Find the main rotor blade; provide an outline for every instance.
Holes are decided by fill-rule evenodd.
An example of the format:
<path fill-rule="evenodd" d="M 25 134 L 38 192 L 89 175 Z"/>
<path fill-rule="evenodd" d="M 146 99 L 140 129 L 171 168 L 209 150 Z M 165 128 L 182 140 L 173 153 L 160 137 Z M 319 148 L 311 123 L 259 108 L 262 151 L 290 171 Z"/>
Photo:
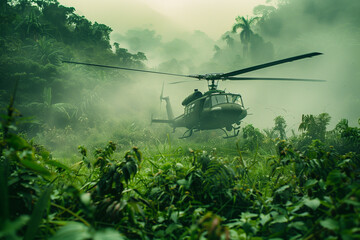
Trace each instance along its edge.
<path fill-rule="evenodd" d="M 306 79 L 288 78 L 270 78 L 252 77 L 229 77 L 225 80 L 261 80 L 259 81 L 263 80 L 280 81 L 295 81 L 312 82 L 326 82 L 326 80 L 310 79 Z"/>
<path fill-rule="evenodd" d="M 76 62 L 63 60 L 62 62 L 65 63 L 75 64 L 82 65 L 99 67 L 106 68 L 115 69 L 119 69 L 124 70 L 141 72 L 157 74 L 168 75 L 181 77 L 185 77 L 196 78 L 196 77 L 188 75 L 177 74 L 171 73 L 162 72 L 152 71 L 137 69 L 121 67 L 104 65 L 87 63 L 80 62 Z"/>
<path fill-rule="evenodd" d="M 168 84 L 173 84 L 186 83 L 193 83 L 193 81 L 177 81 L 175 82 L 171 82 Z"/>
<path fill-rule="evenodd" d="M 309 58 L 315 56 L 323 54 L 318 52 L 313 52 L 311 53 L 305 54 L 293 57 L 283 59 L 271 62 L 258 65 L 247 68 L 242 69 L 226 73 L 225 73 L 219 76 L 222 78 L 226 78 L 237 75 L 253 71 L 269 67 L 281 64 L 298 60 L 305 58 Z"/>

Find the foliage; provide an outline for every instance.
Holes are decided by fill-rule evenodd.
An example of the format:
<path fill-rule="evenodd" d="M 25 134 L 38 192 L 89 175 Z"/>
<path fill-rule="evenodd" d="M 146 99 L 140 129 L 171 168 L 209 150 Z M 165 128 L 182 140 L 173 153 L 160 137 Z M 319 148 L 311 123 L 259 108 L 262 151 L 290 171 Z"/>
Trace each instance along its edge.
<path fill-rule="evenodd" d="M 280 139 L 286 139 L 286 134 L 285 129 L 287 125 L 286 124 L 285 119 L 281 116 L 279 116 L 274 119 L 275 123 L 274 131 L 278 131 Z"/>
<path fill-rule="evenodd" d="M 302 121 L 299 126 L 299 130 L 304 132 L 303 136 L 303 140 L 299 143 L 305 145 L 310 143 L 313 140 L 318 139 L 322 141 L 326 140 L 325 139 L 326 131 L 326 127 L 329 123 L 331 118 L 329 114 L 327 113 L 322 113 L 317 116 L 311 115 L 302 115 Z"/>
<path fill-rule="evenodd" d="M 243 136 L 246 141 L 246 144 L 245 144 L 250 150 L 254 150 L 259 147 L 259 143 L 260 145 L 263 139 L 263 136 L 259 130 L 252 125 L 250 124 L 243 128 Z"/>
<path fill-rule="evenodd" d="M 82 16 L 77 15 L 74 8 L 62 6 L 57 0 L 23 0 L 19 1 L 2 1 L 0 16 L 2 20 L 0 40 L 0 92 L 10 93 L 15 82 L 19 80 L 18 97 L 17 101 L 18 107 L 27 117 L 36 115 L 37 121 L 33 124 L 29 122 L 25 128 L 32 128 L 35 135 L 41 127 L 56 127 L 63 128 L 69 125 L 73 127 L 80 125 L 82 120 L 86 118 L 93 122 L 97 120 L 99 109 L 95 102 L 88 100 L 88 92 L 96 92 L 100 82 L 104 80 L 102 71 L 97 69 L 90 70 L 75 67 L 65 66 L 60 62 L 65 59 L 69 60 L 73 58 L 90 62 L 102 61 L 104 63 L 130 67 L 144 68 L 145 54 L 141 52 L 133 54 L 115 44 L 114 50 L 110 44 L 110 38 L 111 28 L 103 24 L 93 23 Z M 9 95 L 1 95 L 0 104 L 5 107 Z M 110 71 L 108 79 L 114 76 L 119 80 L 119 74 Z M 41 97 L 50 94 L 51 103 L 47 99 Z"/>
<path fill-rule="evenodd" d="M 16 238 L 63 238 L 70 235 L 82 239 L 99 239 L 109 237 L 120 239 L 267 239 L 301 239 L 350 238 L 358 237 L 360 185 L 359 172 L 359 127 L 349 127 L 346 120 L 341 120 L 334 130 L 325 135 L 325 142 L 317 139 L 299 149 L 293 147 L 299 142 L 296 137 L 286 140 L 267 139 L 275 136 L 270 134 L 266 136 L 250 124 L 243 129 L 243 138 L 239 139 L 236 145 L 238 155 L 232 157 L 223 152 L 220 156 L 215 149 L 209 151 L 193 150 L 170 145 L 156 153 L 149 152 L 145 154 L 135 147 L 120 158 L 115 142 L 110 142 L 103 148 L 97 148 L 92 156 L 84 146 L 78 147 L 82 158 L 70 167 L 54 159 L 42 146 L 33 145 L 14 133 L 16 112 L 11 103 L 2 124 L 2 152 L 0 172 L 3 179 L 0 188 L 2 208 L 0 236 Z M 344 153 L 343 145 L 350 144 L 352 151 Z M 277 149 L 277 154 L 270 156 L 271 148 Z M 338 143 L 333 146 L 328 145 L 333 141 Z"/>

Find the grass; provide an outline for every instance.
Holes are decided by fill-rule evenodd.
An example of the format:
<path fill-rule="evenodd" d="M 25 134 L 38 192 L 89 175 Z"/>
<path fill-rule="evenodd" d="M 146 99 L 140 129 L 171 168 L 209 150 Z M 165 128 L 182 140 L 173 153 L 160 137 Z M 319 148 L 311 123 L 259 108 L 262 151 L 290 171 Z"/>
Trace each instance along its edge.
<path fill-rule="evenodd" d="M 2 206 L 9 206 L 9 212 L 1 218 L 7 228 L 0 228 L 0 236 L 25 236 L 29 239 L 72 236 L 81 239 L 99 239 L 103 236 L 115 236 L 119 239 L 299 239 L 351 238 L 358 235 L 360 187 L 358 152 L 342 154 L 341 141 L 348 143 L 347 136 L 328 134 L 340 145 L 333 147 L 319 141 L 304 141 L 306 134 L 285 141 L 249 133 L 247 138 L 241 136 L 231 139 L 224 139 L 213 132 L 202 132 L 190 139 L 180 140 L 168 133 L 168 129 L 151 128 L 140 124 L 121 124 L 121 128 L 116 125 L 105 124 L 97 129 L 88 129 L 86 137 L 65 129 L 57 129 L 39 135 L 32 141 L 33 147 L 20 137 L 10 139 L 2 137 L 2 155 L 10 164 L 10 171 L 7 175 L 8 187 L 1 185 L 1 192 L 5 193 Z M 61 147 L 56 146 L 43 147 L 38 143 L 47 143 L 49 139 L 60 139 Z M 75 144 L 83 138 L 87 140 L 81 148 Z M 345 129 L 347 133 L 357 133 L 357 128 Z M 24 224 L 31 224 L 33 230 L 28 230 Z M 304 142 L 311 144 L 294 147 Z M 22 159 L 26 156 L 26 165 Z M 41 213 L 46 209 L 46 214 Z"/>

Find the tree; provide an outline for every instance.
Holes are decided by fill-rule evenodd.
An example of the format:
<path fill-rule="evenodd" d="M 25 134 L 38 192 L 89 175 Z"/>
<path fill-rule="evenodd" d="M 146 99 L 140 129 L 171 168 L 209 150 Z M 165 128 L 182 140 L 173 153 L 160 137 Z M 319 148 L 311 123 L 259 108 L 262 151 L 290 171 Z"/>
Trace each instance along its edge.
<path fill-rule="evenodd" d="M 52 89 L 48 87 L 45 87 L 43 93 L 43 102 L 33 102 L 26 105 L 24 109 L 26 113 L 26 111 L 31 115 L 37 115 L 38 119 L 41 122 L 51 127 L 55 126 L 58 127 L 64 127 L 70 123 L 70 121 L 75 120 L 78 108 L 72 104 L 68 103 L 53 103 L 52 94 Z"/>
<path fill-rule="evenodd" d="M 19 24 L 15 27 L 15 30 L 19 31 L 23 38 L 25 38 L 29 37 L 37 40 L 42 33 L 43 31 L 42 23 L 41 25 L 40 18 L 40 13 L 37 8 L 32 7 L 34 8 L 30 8 L 27 12 L 23 14 L 22 19 Z"/>
<path fill-rule="evenodd" d="M 226 41 L 226 42 L 228 46 L 228 47 L 232 48 L 234 45 L 234 40 L 231 36 L 229 32 L 226 32 L 222 37 L 223 40 Z"/>
<path fill-rule="evenodd" d="M 238 16 L 235 20 L 236 20 L 236 22 L 233 27 L 232 32 L 236 33 L 237 29 L 241 28 L 242 30 L 240 33 L 240 39 L 244 46 L 243 47 L 243 53 L 246 58 L 248 54 L 249 45 L 253 34 L 254 34 L 252 30 L 251 29 L 251 25 L 258 19 L 260 19 L 258 17 L 250 18 L 250 20 L 247 16 L 247 18 Z"/>
<path fill-rule="evenodd" d="M 322 141 L 325 141 L 326 127 L 329 123 L 331 118 L 329 114 L 327 113 L 322 113 L 317 116 L 311 115 L 302 115 L 302 121 L 300 125 L 299 126 L 299 130 L 301 131 L 305 131 L 306 138 L 307 137 L 308 137 L 312 140 L 318 139 Z"/>
<path fill-rule="evenodd" d="M 338 140 L 333 143 L 333 144 L 336 148 L 337 146 L 338 151 L 344 154 L 348 152 L 358 152 L 360 148 L 360 128 L 356 127 L 350 127 L 347 119 L 342 119 L 336 126 L 333 132 L 334 133 L 339 137 L 337 138 L 332 138 Z M 359 126 L 360 124 L 360 118 L 359 120 Z"/>
<path fill-rule="evenodd" d="M 279 132 L 280 139 L 286 139 L 286 135 L 285 131 L 286 125 L 287 127 L 285 119 L 281 116 L 277 116 L 274 120 L 275 121 L 275 125 L 274 130 Z"/>
<path fill-rule="evenodd" d="M 45 37 L 41 37 L 36 43 L 35 41 L 34 47 L 36 59 L 38 59 L 40 63 L 45 64 L 49 64 L 47 63 L 54 64 L 59 64 L 61 61 L 62 56 L 63 58 L 63 54 L 61 50 L 57 45 L 55 40 L 53 39 L 49 39 Z"/>
<path fill-rule="evenodd" d="M 249 124 L 242 129 L 243 131 L 243 137 L 246 141 L 245 145 L 251 150 L 251 151 L 256 149 L 263 141 L 264 137 L 260 131 L 260 130 L 256 128 L 251 124 Z"/>
<path fill-rule="evenodd" d="M 116 42 L 113 44 L 115 48 L 115 57 L 118 63 L 123 66 L 135 66 L 139 68 L 143 68 L 144 66 L 142 62 L 143 61 L 147 60 L 146 56 L 143 52 L 139 52 L 135 54 L 130 53 L 128 50 L 129 49 L 121 48 L 120 47 L 119 43 Z"/>

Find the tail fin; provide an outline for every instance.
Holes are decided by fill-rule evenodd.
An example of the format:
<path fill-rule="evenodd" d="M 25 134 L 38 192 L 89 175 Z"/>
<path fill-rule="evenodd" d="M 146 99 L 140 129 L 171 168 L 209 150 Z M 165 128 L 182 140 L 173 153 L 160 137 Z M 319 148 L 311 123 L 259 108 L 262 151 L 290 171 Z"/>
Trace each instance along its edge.
<path fill-rule="evenodd" d="M 170 102 L 170 100 L 168 96 L 167 97 L 163 97 L 164 84 L 163 82 L 162 89 L 160 97 L 160 101 L 165 101 L 166 103 L 166 108 L 168 119 L 169 120 L 173 120 L 174 118 L 174 117 L 172 109 Z"/>

